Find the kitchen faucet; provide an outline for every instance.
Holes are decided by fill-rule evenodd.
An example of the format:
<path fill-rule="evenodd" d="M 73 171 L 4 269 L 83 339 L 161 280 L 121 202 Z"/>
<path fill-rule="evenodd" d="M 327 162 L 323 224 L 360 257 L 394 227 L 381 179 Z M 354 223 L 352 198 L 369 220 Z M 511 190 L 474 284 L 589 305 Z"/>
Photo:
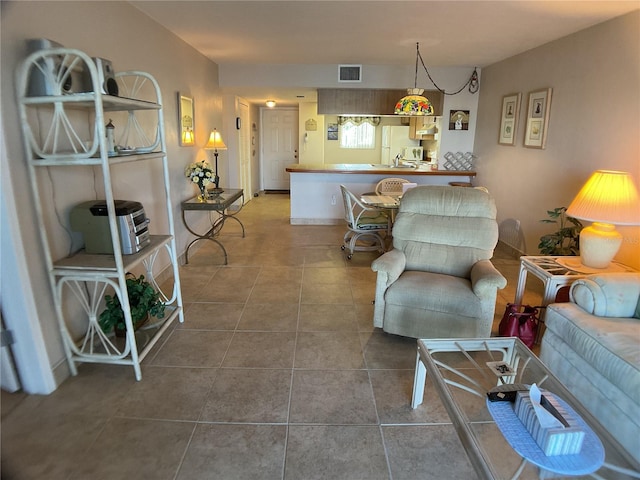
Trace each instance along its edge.
<path fill-rule="evenodd" d="M 397 167 L 399 166 L 399 163 L 401 158 L 401 154 L 397 154 L 395 158 L 394 159 L 394 166 Z"/>

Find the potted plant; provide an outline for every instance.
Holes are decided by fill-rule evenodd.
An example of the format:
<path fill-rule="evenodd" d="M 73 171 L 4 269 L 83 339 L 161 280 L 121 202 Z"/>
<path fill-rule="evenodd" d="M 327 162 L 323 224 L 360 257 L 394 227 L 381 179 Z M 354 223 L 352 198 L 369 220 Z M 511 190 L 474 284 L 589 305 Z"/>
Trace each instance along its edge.
<path fill-rule="evenodd" d="M 127 274 L 126 283 L 132 322 L 135 329 L 139 328 L 148 318 L 149 315 L 159 318 L 164 318 L 165 305 L 160 298 L 160 292 L 156 291 L 143 275 L 136 277 L 131 274 Z M 118 295 L 105 295 L 105 310 L 99 315 L 99 325 L 106 334 L 115 329 L 116 336 L 125 336 L 126 329 L 124 313 Z"/>
<path fill-rule="evenodd" d="M 566 215 L 566 207 L 559 207 L 546 212 L 551 218 L 539 220 L 544 223 L 553 223 L 560 226 L 556 232 L 541 236 L 538 248 L 543 255 L 579 255 L 579 236 L 583 226 L 580 221 L 572 217 Z"/>

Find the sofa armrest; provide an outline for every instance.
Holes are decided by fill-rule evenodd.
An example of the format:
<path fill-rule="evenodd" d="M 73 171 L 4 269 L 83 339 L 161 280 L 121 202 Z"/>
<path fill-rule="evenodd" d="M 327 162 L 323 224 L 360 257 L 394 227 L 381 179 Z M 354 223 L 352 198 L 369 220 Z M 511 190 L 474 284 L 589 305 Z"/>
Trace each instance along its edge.
<path fill-rule="evenodd" d="M 625 273 L 607 273 L 592 275 L 575 281 L 572 285 L 570 291 L 570 300 L 587 312 L 594 315 L 604 317 L 612 317 L 629 318 L 634 316 L 640 297 L 640 273 L 623 272 Z"/>
<path fill-rule="evenodd" d="M 502 289 L 506 287 L 507 283 L 506 279 L 494 266 L 490 260 L 480 260 L 473 265 L 470 273 L 470 277 L 473 291 L 479 297 L 484 297 L 488 295 L 493 295 L 497 289 Z"/>

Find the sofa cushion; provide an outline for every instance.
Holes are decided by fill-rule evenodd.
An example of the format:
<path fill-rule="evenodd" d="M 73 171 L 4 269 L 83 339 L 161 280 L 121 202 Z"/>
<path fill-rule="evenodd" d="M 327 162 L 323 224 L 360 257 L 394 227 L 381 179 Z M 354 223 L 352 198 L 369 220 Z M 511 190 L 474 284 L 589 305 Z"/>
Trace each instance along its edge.
<path fill-rule="evenodd" d="M 599 317 L 588 314 L 574 304 L 551 304 L 545 316 L 545 324 L 548 329 L 564 340 L 573 351 L 613 384 L 621 386 L 635 402 L 640 403 L 640 334 L 638 321 L 632 318 L 621 318 Z"/>

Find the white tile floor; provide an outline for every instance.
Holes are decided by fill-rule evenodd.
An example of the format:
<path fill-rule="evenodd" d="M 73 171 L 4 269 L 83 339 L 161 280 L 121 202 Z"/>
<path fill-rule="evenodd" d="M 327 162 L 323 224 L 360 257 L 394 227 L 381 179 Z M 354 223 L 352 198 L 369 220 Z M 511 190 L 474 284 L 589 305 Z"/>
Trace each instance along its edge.
<path fill-rule="evenodd" d="M 287 195 L 267 195 L 252 199 L 239 214 L 246 227 L 246 238 L 241 238 L 235 221 L 227 224 L 220 238 L 229 252 L 229 265 L 221 266 L 222 257 L 217 246 L 208 242 L 181 271 L 187 321 L 166 333 L 155 352 L 143 362 L 143 381 L 135 382 L 131 367 L 82 364 L 78 376 L 68 379 L 50 396 L 2 395 L 2 479 L 10 479 L 314 479 L 471 479 L 476 478 L 446 413 L 433 389 L 428 389 L 425 403 L 415 411 L 409 407 L 415 357 L 415 340 L 389 335 L 371 327 L 375 277 L 369 266 L 376 253 L 358 253 L 348 262 L 340 249 L 343 233 L 342 226 L 289 226 L 289 200 Z M 519 261 L 498 250 L 493 262 L 509 280 L 509 286 L 499 293 L 495 316 L 499 319 L 507 302 L 513 300 Z M 536 305 L 540 292 L 533 291 L 524 299 Z"/>

